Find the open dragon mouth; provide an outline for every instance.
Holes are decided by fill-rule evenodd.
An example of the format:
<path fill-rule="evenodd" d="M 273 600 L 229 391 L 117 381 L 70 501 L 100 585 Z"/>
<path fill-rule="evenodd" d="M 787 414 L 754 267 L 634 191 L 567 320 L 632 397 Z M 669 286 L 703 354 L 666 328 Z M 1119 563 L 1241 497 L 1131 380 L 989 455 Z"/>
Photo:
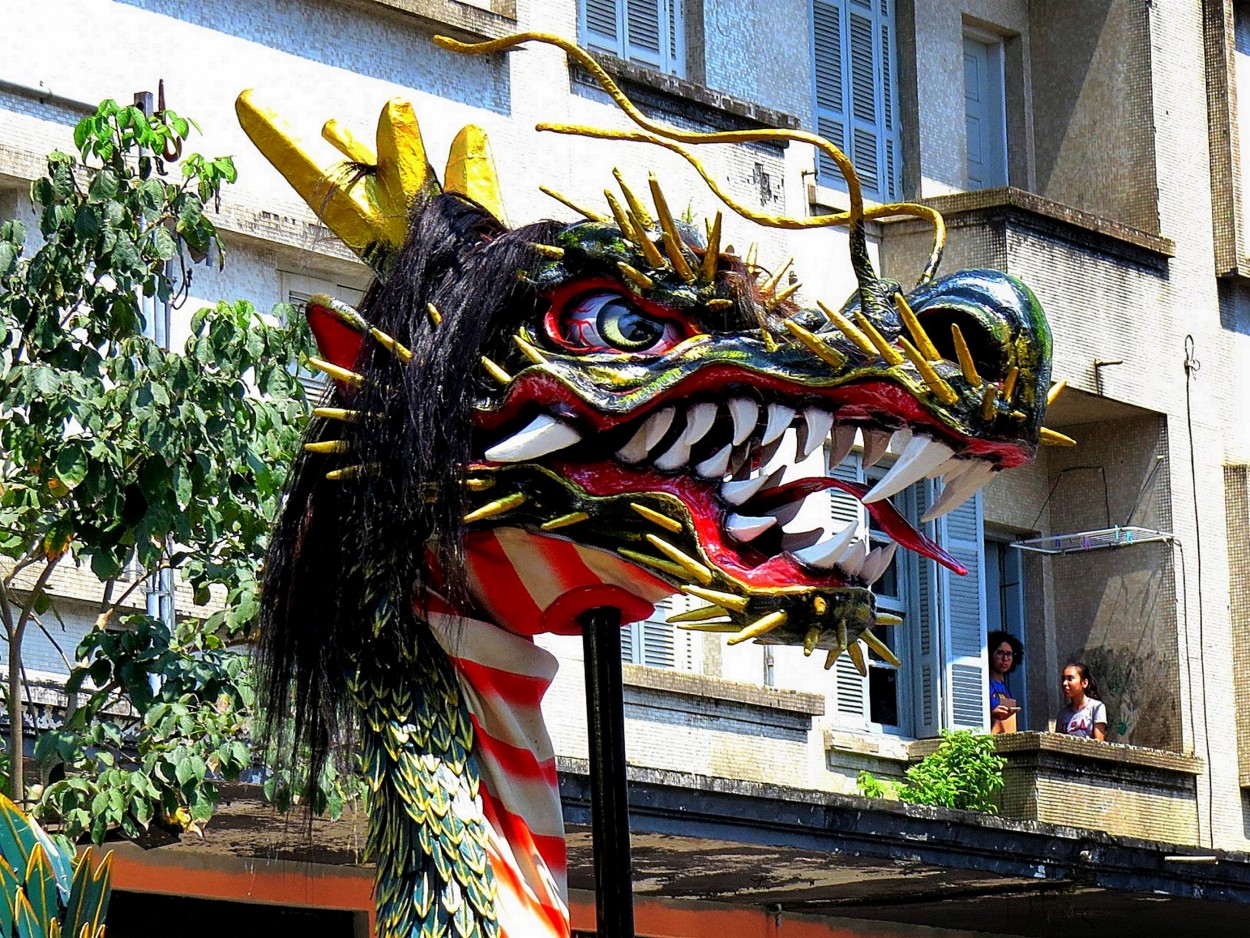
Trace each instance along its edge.
<path fill-rule="evenodd" d="M 801 399 L 767 401 L 757 388 L 728 384 L 718 400 L 701 400 L 682 385 L 653 403 L 644 416 L 598 426 L 593 433 L 582 433 L 576 403 L 566 404 L 562 418 L 544 413 L 485 450 L 490 463 L 515 464 L 544 459 L 551 471 L 576 486 L 585 496 L 574 513 L 594 517 L 587 503 L 630 497 L 636 515 L 656 523 L 654 538 L 682 549 L 749 591 L 811 586 L 871 587 L 887 569 L 899 544 L 962 574 L 965 568 L 905 518 L 888 499 L 923 479 L 941 479 L 941 495 L 923 515 L 926 522 L 959 507 L 985 484 L 999 461 L 1020 457 L 1010 446 L 981 456 L 966 454 L 966 445 L 934 420 L 919 422 L 915 412 L 883 413 L 875 408 L 892 395 L 878 381 L 832 390 L 821 400 L 806 389 Z M 860 500 L 887 542 L 872 546 L 860 520 L 837 523 L 826 510 L 804 510 L 806 500 L 836 488 Z M 824 447 L 829 465 L 837 466 L 858 441 L 862 441 L 864 466 L 871 467 L 891 450 L 897 458 L 879 480 L 870 486 L 826 475 L 823 461 L 809 458 Z M 618 532 L 627 541 L 636 524 Z"/>

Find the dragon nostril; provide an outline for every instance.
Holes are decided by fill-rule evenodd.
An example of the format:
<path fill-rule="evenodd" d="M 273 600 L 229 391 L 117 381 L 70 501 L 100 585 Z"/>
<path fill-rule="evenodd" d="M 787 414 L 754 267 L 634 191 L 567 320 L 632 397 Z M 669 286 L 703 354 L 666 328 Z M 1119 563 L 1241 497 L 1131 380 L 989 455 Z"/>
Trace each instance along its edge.
<path fill-rule="evenodd" d="M 997 381 L 1004 379 L 1010 369 L 1007 348 L 979 318 L 964 310 L 948 307 L 932 307 L 915 313 L 936 348 L 946 360 L 958 361 L 951 326 L 957 324 L 979 373 L 984 378 Z"/>

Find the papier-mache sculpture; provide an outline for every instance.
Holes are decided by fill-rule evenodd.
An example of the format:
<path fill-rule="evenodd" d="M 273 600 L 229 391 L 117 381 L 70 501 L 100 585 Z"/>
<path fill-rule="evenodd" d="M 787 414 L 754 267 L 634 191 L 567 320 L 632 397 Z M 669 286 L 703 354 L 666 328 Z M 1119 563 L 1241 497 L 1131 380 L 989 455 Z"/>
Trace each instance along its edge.
<path fill-rule="evenodd" d="M 961 573 L 958 563 L 893 507 L 888 498 L 925 477 L 942 481 L 925 521 L 963 504 L 998 471 L 1028 462 L 1039 442 L 1071 442 L 1041 427 L 1050 385 L 1050 334 L 1040 306 L 1024 284 L 995 270 L 975 270 L 935 280 L 945 235 L 939 214 L 909 203 L 866 207 L 848 158 L 825 140 L 799 131 L 682 133 L 646 119 L 584 51 L 554 36 L 524 34 L 471 46 L 440 38 L 440 45 L 471 54 L 496 53 L 530 40 L 556 44 L 590 71 L 639 127 L 634 133 L 552 125 L 540 129 L 657 144 L 684 155 L 730 208 L 760 225 L 790 228 L 846 225 L 858 289 L 844 306 L 799 307 L 786 263 L 766 275 L 755 256 L 722 245 L 720 216 L 696 227 L 676 220 L 655 178 L 645 199 L 620 175 L 602 213 L 565 202 L 581 220 L 507 227 L 485 136 L 468 126 L 456 137 L 441 186 L 428 162 L 410 105 L 394 100 L 382 109 L 374 152 L 331 120 L 322 132 L 347 160 L 323 166 L 247 91 L 238 100 L 239 117 L 252 140 L 326 223 L 377 275 L 359 310 L 319 295 L 307 307 L 322 358 L 311 362 L 333 379 L 332 399 L 315 409 L 265 568 L 261 660 L 272 713 L 295 713 L 297 739 L 318 760 L 343 739 L 357 740 L 371 792 L 368 846 L 375 863 L 379 935 L 569 935 L 565 847 L 553 752 L 539 708 L 556 660 L 530 640 L 536 633 L 576 634 L 587 610 L 614 606 L 628 623 L 648 616 L 655 602 L 680 590 L 707 605 L 672 617 L 690 628 L 826 652 L 826 667 L 844 653 L 862 670 L 867 649 L 894 660 L 876 632 L 899 621 L 876 610 L 871 588 L 900 545 Z M 686 146 L 761 139 L 805 141 L 828 153 L 846 178 L 850 211 L 803 219 L 765 216 L 733 201 Z M 866 251 L 864 221 L 902 213 L 930 220 L 935 230 L 933 253 L 913 288 L 877 276 Z M 894 434 L 908 440 L 887 473 L 871 488 L 822 475 L 782 482 L 780 444 L 793 426 L 799 462 L 822 445 L 835 465 L 862 436 L 865 463 L 881 458 Z M 857 496 L 891 543 L 873 549 L 859 526 L 794 534 L 781 530 L 803 500 L 832 487 Z"/>

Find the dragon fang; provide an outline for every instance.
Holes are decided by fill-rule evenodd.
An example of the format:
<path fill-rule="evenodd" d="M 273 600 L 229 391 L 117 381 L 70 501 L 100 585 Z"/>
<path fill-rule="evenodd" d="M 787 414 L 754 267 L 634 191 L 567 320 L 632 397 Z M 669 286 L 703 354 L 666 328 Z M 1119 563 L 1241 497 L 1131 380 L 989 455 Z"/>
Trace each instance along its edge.
<path fill-rule="evenodd" d="M 997 271 L 966 271 L 935 280 L 943 237 L 940 217 L 922 205 L 864 206 L 849 161 L 826 142 L 798 132 L 772 133 L 823 147 L 846 173 L 852 210 L 822 219 L 769 219 L 733 203 L 682 145 L 757 139 L 761 134 L 691 134 L 662 129 L 637 114 L 590 57 L 559 39 L 528 34 L 474 47 L 438 40 L 468 53 L 503 51 L 525 40 L 554 41 L 597 76 L 643 130 L 626 134 L 565 126 L 549 130 L 652 142 L 683 153 L 736 212 L 784 228 L 846 224 L 859 288 L 845 306 L 800 308 L 787 262 L 771 273 L 722 246 L 720 215 L 701 228 L 676 221 L 656 180 L 642 197 L 620 175 L 605 212 L 576 208 L 583 221 L 506 227 L 484 135 L 462 130 L 440 188 L 407 105 L 394 101 L 382 112 L 376 155 L 332 125 L 325 136 L 348 156 L 351 171 L 319 165 L 248 92 L 239 98 L 239 118 L 254 141 L 328 224 L 378 275 L 359 312 L 321 295 L 307 309 L 335 398 L 317 410 L 275 534 L 266 575 L 262 662 L 274 714 L 294 708 L 297 735 L 321 760 L 336 737 L 358 726 L 372 801 L 369 845 L 378 865 L 379 935 L 411 935 L 453 926 L 457 934 L 567 934 L 562 833 L 546 731 L 524 740 L 509 737 L 496 706 L 503 697 L 532 717 L 553 665 L 527 638 L 539 631 L 573 633 L 586 609 L 615 605 L 628 620 L 646 617 L 655 601 L 679 590 L 708 604 L 673 618 L 684 627 L 825 652 L 827 668 L 844 652 L 862 669 L 865 646 L 892 658 L 873 630 L 899 621 L 877 612 L 871 588 L 901 545 L 962 573 L 959 564 L 892 507 L 889 498 L 922 479 L 942 479 L 942 493 L 924 521 L 959 507 L 999 471 L 1030 461 L 1038 442 L 1067 440 L 1042 428 L 1050 374 L 1050 336 L 1041 308 L 1025 285 Z M 911 290 L 874 274 L 864 243 L 864 220 L 895 213 L 929 218 L 937 231 L 933 256 Z M 834 487 L 858 497 L 892 544 L 874 549 L 856 525 L 793 534 L 785 529 L 806 499 Z M 871 488 L 816 474 L 782 481 L 785 468 L 824 447 L 836 466 L 859 438 L 867 465 L 896 449 L 894 465 Z"/>

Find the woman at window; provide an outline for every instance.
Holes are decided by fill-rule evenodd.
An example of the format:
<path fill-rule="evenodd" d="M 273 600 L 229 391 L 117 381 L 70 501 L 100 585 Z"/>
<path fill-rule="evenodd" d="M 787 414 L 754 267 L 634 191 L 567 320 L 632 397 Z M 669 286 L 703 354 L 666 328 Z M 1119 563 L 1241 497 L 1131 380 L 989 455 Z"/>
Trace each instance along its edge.
<path fill-rule="evenodd" d="M 1056 719 L 1056 731 L 1063 734 L 1100 740 L 1106 740 L 1107 716 L 1105 705 L 1093 696 L 1097 691 L 1090 678 L 1088 666 L 1079 662 L 1071 662 L 1063 668 L 1061 688 L 1068 704 L 1061 708 Z"/>
<path fill-rule="evenodd" d="M 991 718 L 991 733 L 997 734 L 1015 730 L 1014 721 L 1009 724 L 1005 722 L 1020 711 L 1006 683 L 1007 678 L 1021 663 L 1024 651 L 1020 640 L 1002 630 L 990 632 L 988 636 L 989 662 L 989 706 Z"/>

